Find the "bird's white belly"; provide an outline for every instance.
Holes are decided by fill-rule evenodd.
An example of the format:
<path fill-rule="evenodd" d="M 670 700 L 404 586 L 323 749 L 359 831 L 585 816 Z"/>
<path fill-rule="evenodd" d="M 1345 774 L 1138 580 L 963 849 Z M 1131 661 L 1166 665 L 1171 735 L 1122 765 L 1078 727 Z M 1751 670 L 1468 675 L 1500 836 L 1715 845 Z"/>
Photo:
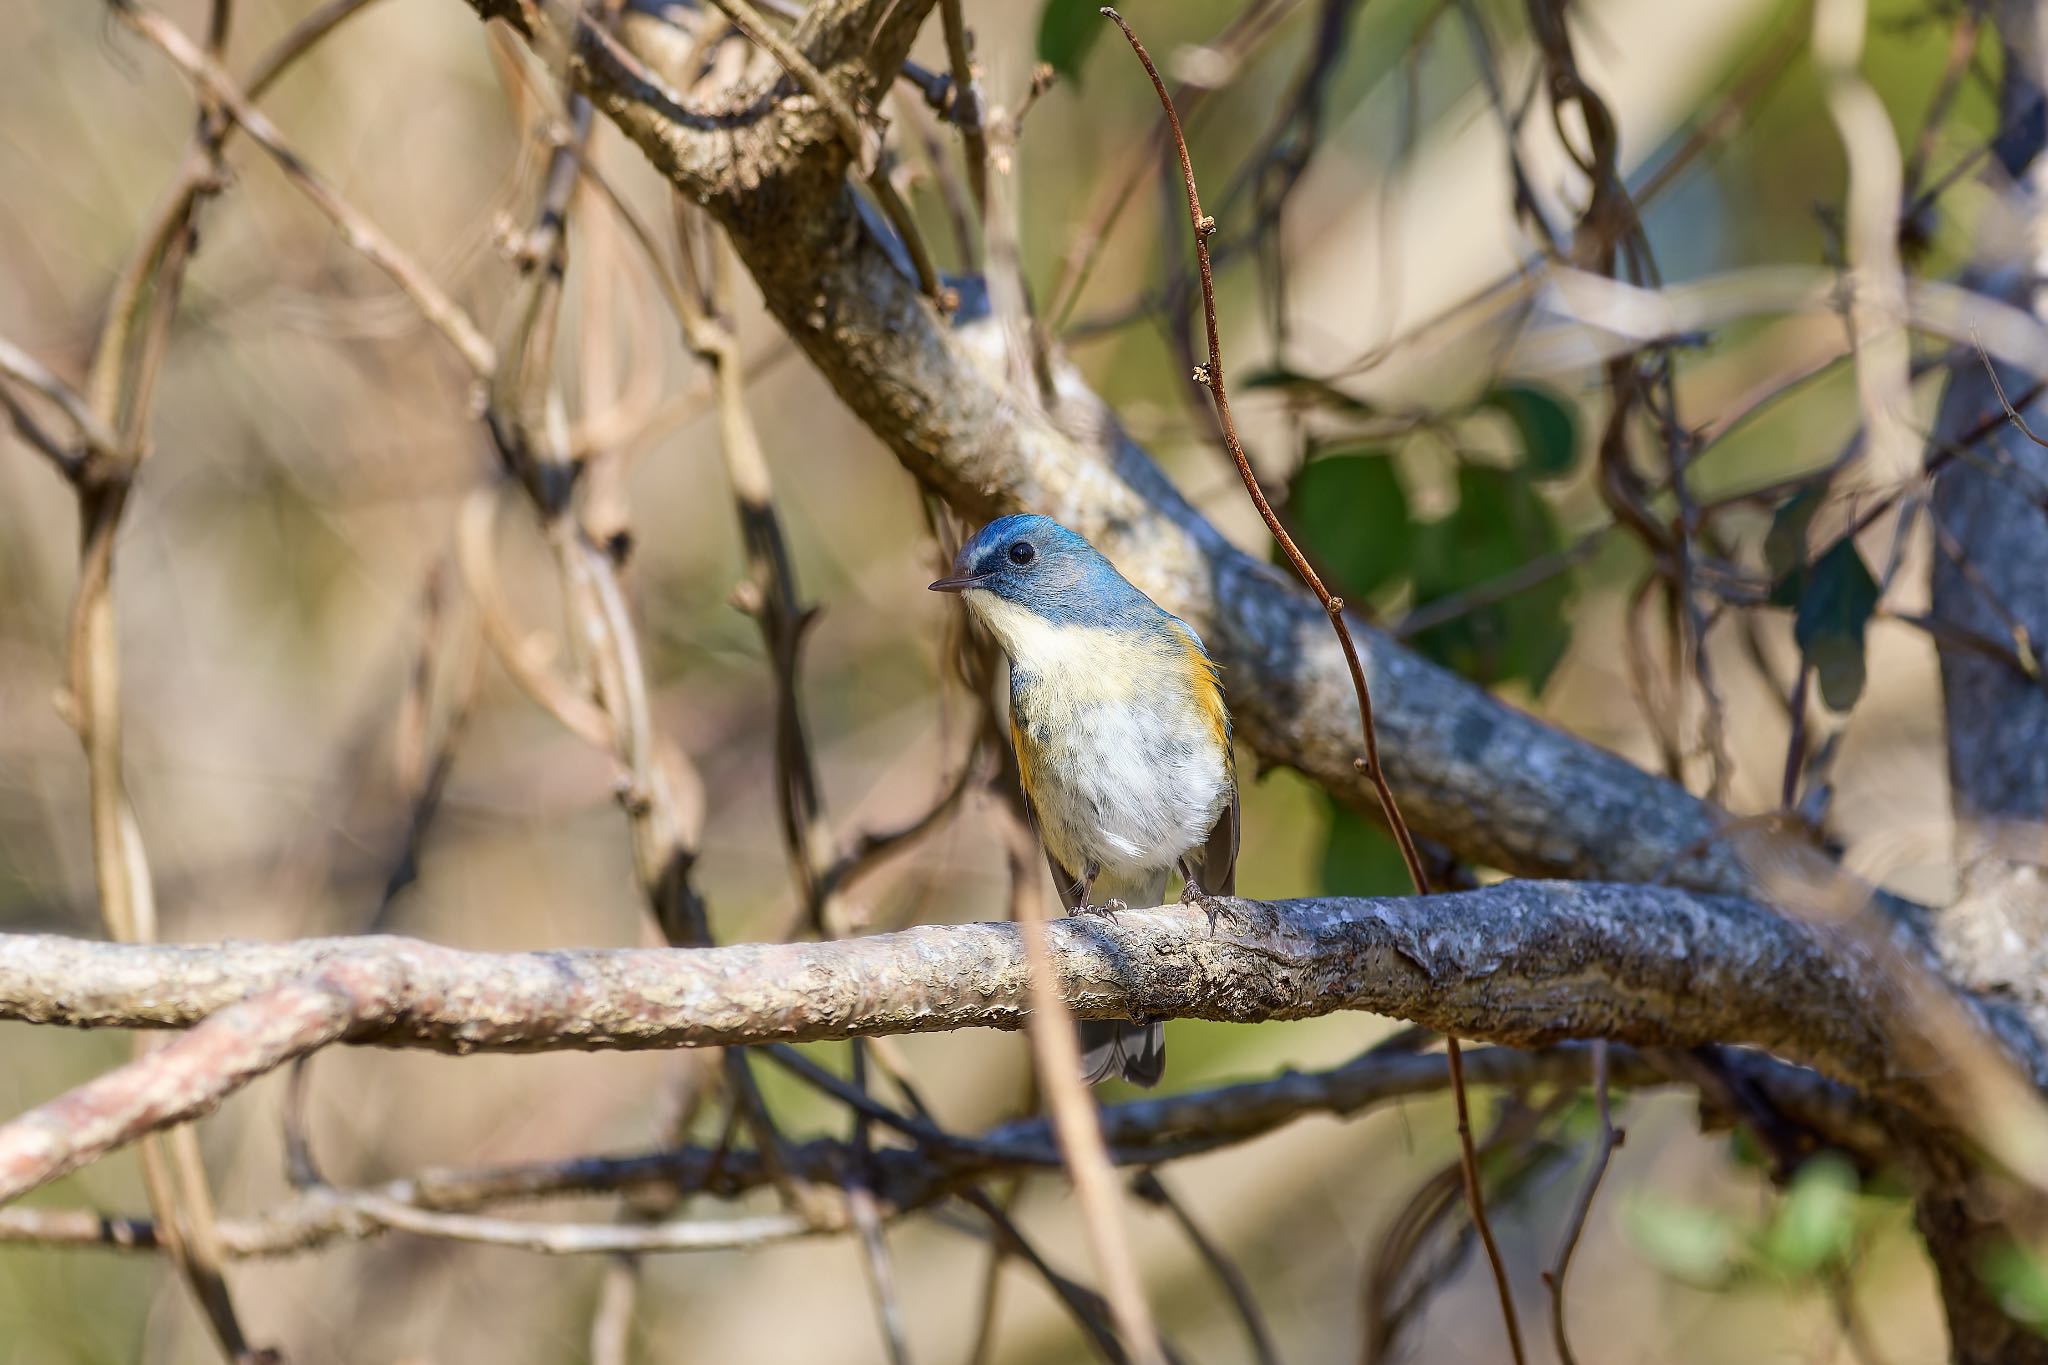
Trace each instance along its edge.
<path fill-rule="evenodd" d="M 1028 713 L 1020 717 L 1036 752 L 1033 798 L 1048 849 L 1078 877 L 1092 864 L 1101 869 L 1106 886 L 1156 884 L 1181 856 L 1203 843 L 1228 802 L 1230 777 L 1226 753 L 1209 740 L 1206 723 L 1189 699 L 1156 696 L 1079 704 L 1060 726 L 1036 724 Z"/>

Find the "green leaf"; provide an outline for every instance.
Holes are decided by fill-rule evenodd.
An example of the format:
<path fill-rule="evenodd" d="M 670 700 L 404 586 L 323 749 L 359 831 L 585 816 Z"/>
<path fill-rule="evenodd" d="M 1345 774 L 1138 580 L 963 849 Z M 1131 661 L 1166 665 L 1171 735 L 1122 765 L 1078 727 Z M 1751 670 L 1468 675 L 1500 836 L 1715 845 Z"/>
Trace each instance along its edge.
<path fill-rule="evenodd" d="M 1795 606 L 1804 577 L 1807 529 L 1823 500 L 1824 490 L 1816 487 L 1803 490 L 1777 508 L 1764 542 L 1764 558 L 1773 583 L 1772 600 L 1774 605 Z"/>
<path fill-rule="evenodd" d="M 1482 399 L 1481 406 L 1501 412 L 1515 428 L 1521 444 L 1524 466 L 1534 479 L 1556 479 L 1570 474 L 1577 456 L 1577 426 L 1573 408 L 1558 394 L 1542 385 L 1511 383 L 1496 387 Z"/>
<path fill-rule="evenodd" d="M 1522 471 L 1467 464 L 1458 471 L 1459 506 L 1449 516 L 1416 528 L 1414 599 L 1420 608 L 1477 587 L 1494 585 L 1504 577 L 1561 548 L 1561 535 L 1551 508 Z M 1485 685 L 1519 678 L 1539 692 L 1570 642 L 1565 609 L 1572 589 L 1568 572 L 1494 601 L 1475 606 L 1414 635 L 1414 645 L 1431 658 Z"/>
<path fill-rule="evenodd" d="M 1793 634 L 1805 658 L 1815 669 L 1826 705 L 1839 712 L 1847 712 L 1859 697 L 1865 682 L 1865 628 L 1880 598 L 1879 588 L 1851 538 L 1845 536 L 1812 565 L 1799 592 Z"/>
<path fill-rule="evenodd" d="M 2005 1311 L 2039 1331 L 2048 1331 L 2048 1264 L 2040 1253 L 2015 1243 L 2007 1243 L 1986 1254 L 1979 1268 L 1980 1277 L 1991 1287 Z"/>
<path fill-rule="evenodd" d="M 1324 895 L 1398 895 L 1408 892 L 1410 885 L 1401 852 L 1390 834 L 1349 806 L 1323 792 L 1328 819 L 1326 838 L 1319 870 L 1319 889 Z"/>
<path fill-rule="evenodd" d="M 1343 597 L 1361 599 L 1408 569 L 1414 533 L 1405 493 L 1389 455 L 1374 450 L 1351 450 L 1313 456 L 1301 467 L 1291 483 L 1286 511 L 1288 524 L 1310 560 Z"/>
<path fill-rule="evenodd" d="M 1644 1194 L 1625 1205 L 1624 1220 L 1628 1233 L 1643 1256 L 1669 1275 L 1697 1285 L 1713 1287 L 1725 1282 L 1734 1266 L 1740 1240 L 1735 1226 L 1721 1213 Z"/>
<path fill-rule="evenodd" d="M 1343 391 L 1329 381 L 1282 366 L 1275 366 L 1255 371 L 1239 383 L 1245 389 L 1281 389 L 1298 398 L 1309 399 L 1331 408 L 1356 415 L 1370 415 L 1374 410 L 1371 405 Z"/>
<path fill-rule="evenodd" d="M 1047 0 L 1041 12 L 1037 47 L 1039 60 L 1051 65 L 1061 78 L 1079 87 L 1081 68 L 1090 50 L 1110 22 L 1100 14 L 1100 5 L 1094 0 Z"/>
<path fill-rule="evenodd" d="M 1857 1219 L 1856 1201 L 1858 1186 L 1856 1174 L 1845 1158 L 1833 1153 L 1822 1153 L 1800 1166 L 1758 1248 L 1766 1262 L 1787 1276 L 1808 1276 L 1826 1265 L 1845 1263 L 1853 1246 Z"/>

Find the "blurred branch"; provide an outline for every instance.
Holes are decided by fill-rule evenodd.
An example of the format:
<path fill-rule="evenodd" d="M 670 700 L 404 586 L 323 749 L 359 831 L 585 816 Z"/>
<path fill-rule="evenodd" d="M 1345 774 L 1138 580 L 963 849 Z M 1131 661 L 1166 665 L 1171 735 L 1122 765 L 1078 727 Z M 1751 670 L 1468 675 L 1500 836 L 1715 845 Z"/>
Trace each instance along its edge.
<path fill-rule="evenodd" d="M 232 1258 L 274 1258 L 374 1236 L 399 1224 L 376 1214 L 396 1208 L 441 1215 L 568 1197 L 655 1191 L 733 1198 L 768 1182 L 758 1156 L 685 1145 L 641 1154 L 589 1156 L 469 1170 L 430 1171 L 357 1191 L 317 1185 L 265 1213 L 221 1222 L 221 1244 Z M 1104 1106 L 1100 1115 L 1118 1166 L 1150 1167 L 1254 1139 L 1301 1118 L 1319 1113 L 1348 1118 L 1395 1099 L 1438 1092 L 1448 1081 L 1439 1058 L 1425 1054 L 1370 1051 L 1335 1069 Z M 1047 1119 L 1014 1120 L 976 1136 L 928 1135 L 908 1147 L 877 1147 L 864 1153 L 854 1145 L 826 1139 L 795 1145 L 787 1155 L 796 1171 L 822 1183 L 857 1161 L 868 1165 L 878 1213 L 893 1219 L 928 1207 L 993 1176 L 1048 1173 L 1056 1159 Z M 1840 1087 L 1758 1053 L 1728 1054 L 1736 1073 L 1791 1119 L 1861 1160 L 1879 1159 L 1889 1138 Z M 162 1250 L 149 1220 L 73 1209 L 16 1207 L 0 1210 L 0 1242 L 144 1251 Z M 1536 1051 L 1485 1047 L 1465 1057 L 1470 1083 L 1489 1086 L 1580 1085 L 1591 1075 L 1591 1048 L 1572 1044 Z M 1694 1084 L 1696 1068 L 1673 1063 L 1666 1054 L 1611 1047 L 1612 1080 L 1637 1087 Z M 713 1248 L 734 1235 L 732 1225 L 713 1225 L 693 1233 L 671 1233 L 662 1251 Z M 414 1224 L 420 1235 L 444 1236 L 447 1224 Z M 609 1248 L 585 1244 L 569 1250 L 595 1253 Z"/>
<path fill-rule="evenodd" d="M 1084 1076 L 1081 1054 L 1050 943 L 1042 882 L 1028 839 L 1013 829 L 1008 851 L 1012 915 L 1025 952 L 1029 1006 L 1025 1021 L 1039 1091 L 1050 1114 L 1052 1132 L 1075 1193 L 1091 1254 L 1106 1289 L 1105 1298 L 1118 1334 L 1136 1365 L 1164 1365 L 1165 1352 L 1133 1250 L 1100 1119 Z"/>
<path fill-rule="evenodd" d="M 0 937 L 0 1018 L 96 1027 L 197 1027 L 164 1048 L 0 1129 L 0 1198 L 11 1197 L 150 1130 L 206 1111 L 256 1075 L 336 1040 L 460 1052 L 719 1046 L 1020 1024 L 1028 999 L 1026 958 L 1016 925 L 928 926 L 846 942 L 523 954 L 468 953 L 395 938 L 185 947 L 91 943 L 45 936 Z M 1896 1006 L 1902 985 L 1867 952 L 1842 950 L 1823 932 L 1743 901 L 1660 888 L 1515 882 L 1432 898 L 1210 903 L 1216 915 L 1179 907 L 1062 920 L 1048 929 L 1061 997 L 1079 1018 L 1194 1017 L 1246 1022 L 1364 1008 L 1467 1037 L 1525 1045 L 1599 1036 L 1651 1046 L 1752 1044 L 1900 1106 L 1934 1128 L 1956 1128 L 1943 1088 L 1972 1093 L 1899 1039 L 1913 1017 Z M 2028 1078 L 2048 1075 L 2048 1061 L 2035 1046 L 2012 1060 Z M 1990 1022 L 1960 998 L 1961 1017 Z"/>
<path fill-rule="evenodd" d="M 5 339 L 0 337 L 0 378 L 32 391 L 59 409 L 74 429 L 75 439 L 68 443 L 58 441 L 36 424 L 3 387 L 0 392 L 23 436 L 49 456 L 68 480 L 77 481 L 91 456 L 117 459 L 122 445 L 79 394 L 29 354 Z"/>
<path fill-rule="evenodd" d="M 972 60 L 971 36 L 966 29 L 960 0 L 940 0 L 943 29 L 951 77 L 950 104 L 942 113 L 959 129 L 966 155 L 968 184 L 978 213 L 987 215 L 987 182 L 989 153 L 984 128 L 985 104 Z"/>
<path fill-rule="evenodd" d="M 609 716 L 551 668 L 544 649 L 514 621 L 500 584 L 495 547 L 495 518 L 500 495 L 496 487 L 483 487 L 472 492 L 462 506 L 457 519 L 457 560 L 466 589 L 478 611 L 479 623 L 486 642 L 521 691 L 588 744 L 604 750 L 612 746 L 612 728 Z"/>
<path fill-rule="evenodd" d="M 1139 1198 L 1166 1211 L 1223 1288 L 1243 1324 L 1254 1359 L 1260 1365 L 1278 1365 L 1279 1358 L 1249 1282 L 1223 1246 L 1207 1233 L 1182 1202 L 1176 1199 L 1155 1171 L 1148 1168 L 1132 1179 L 1132 1189 Z"/>
<path fill-rule="evenodd" d="M 784 847 L 811 930 L 822 937 L 846 932 L 830 872 L 836 857 L 802 702 L 801 679 L 803 644 L 817 611 L 803 603 L 776 498 L 773 478 L 747 398 L 747 378 L 730 322 L 732 286 L 722 243 L 702 229 L 701 214 L 680 203 L 677 212 L 678 237 L 687 262 L 703 257 L 709 288 L 701 299 L 673 283 L 667 289 L 688 345 L 713 374 L 720 447 L 746 559 L 746 580 L 734 594 L 738 606 L 756 621 L 771 672 L 775 699 L 775 769 Z M 642 241 L 651 260 L 660 260 L 651 241 Z M 613 201 L 630 224 L 636 222 L 617 199 Z"/>
<path fill-rule="evenodd" d="M 434 283 L 424 270 L 305 164 L 267 117 L 255 108 L 218 64 L 164 17 L 129 0 L 115 0 L 111 8 L 124 22 L 156 46 L 177 68 L 270 154 L 280 168 L 341 231 L 349 245 L 385 272 L 454 346 L 474 374 L 488 377 L 497 363 L 494 350 L 465 311 Z"/>
<path fill-rule="evenodd" d="M 1599 1124 L 1599 1134 L 1588 1170 L 1576 1198 L 1554 1269 L 1546 1272 L 1544 1277 L 1551 1294 L 1551 1333 L 1553 1345 L 1563 1365 L 1578 1365 L 1567 1331 L 1566 1292 L 1568 1272 L 1585 1227 L 1594 1200 L 1615 1151 L 1626 1135 L 1613 1124 L 1611 1101 L 1610 1048 L 1606 1040 L 1595 1040 L 1591 1045 L 1593 1073 L 1592 1081 Z"/>
<path fill-rule="evenodd" d="M 1828 106 L 1842 142 L 1848 169 L 1846 216 L 1848 266 L 1844 312 L 1854 350 L 1857 386 L 1867 444 L 1867 480 L 1882 486 L 1909 477 L 1920 464 L 1910 418 L 1909 351 L 1905 323 L 1906 285 L 1899 254 L 1900 213 L 1905 194 L 1899 136 L 1882 101 L 1860 73 L 1868 16 L 1865 0 L 1818 0 L 1814 8 L 1811 52 L 1825 81 Z"/>

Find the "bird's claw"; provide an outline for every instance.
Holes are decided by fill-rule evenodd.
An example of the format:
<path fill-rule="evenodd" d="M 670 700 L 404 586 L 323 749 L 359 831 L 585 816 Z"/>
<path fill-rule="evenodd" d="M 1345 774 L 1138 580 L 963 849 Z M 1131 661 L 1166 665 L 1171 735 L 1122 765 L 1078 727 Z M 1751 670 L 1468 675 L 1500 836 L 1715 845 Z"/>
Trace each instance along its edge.
<path fill-rule="evenodd" d="M 1077 907 L 1074 913 L 1096 915 L 1108 918 L 1129 908 L 1125 902 L 1119 899 L 1110 899 L 1100 903 L 1086 902 Z"/>
<path fill-rule="evenodd" d="M 1218 920 L 1225 913 L 1226 907 L 1223 898 L 1209 895 L 1193 882 L 1189 882 L 1183 888 L 1180 898 L 1181 905 L 1199 907 L 1206 915 L 1210 937 L 1214 936 Z"/>

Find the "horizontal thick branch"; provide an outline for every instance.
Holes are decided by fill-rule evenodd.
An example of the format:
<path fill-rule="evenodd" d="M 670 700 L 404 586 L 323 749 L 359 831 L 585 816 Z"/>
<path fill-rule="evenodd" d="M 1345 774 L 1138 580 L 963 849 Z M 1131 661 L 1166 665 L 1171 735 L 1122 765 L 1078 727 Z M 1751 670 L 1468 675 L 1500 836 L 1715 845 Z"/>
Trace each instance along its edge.
<path fill-rule="evenodd" d="M 1512 881 L 1476 891 L 1424 898 L 1213 901 L 1214 919 L 1202 908 L 1174 906 L 1068 918 L 1052 926 L 1052 945 L 1068 1005 L 1078 1017 L 1190 1017 L 1251 1023 L 1362 1008 L 1475 1038 L 1527 1045 L 1594 1036 L 1667 1047 L 1720 1042 L 1761 1044 L 1870 1089 L 1893 1078 L 1864 994 L 1882 984 L 1810 929 L 1748 901 L 1665 888 Z M 1011 924 L 928 925 L 856 940 L 677 949 L 477 953 L 398 938 L 344 938 L 279 944 L 127 945 L 40 935 L 0 937 L 0 1017 L 83 1027 L 186 1027 L 279 988 L 299 994 L 266 1004 L 266 1018 L 293 1021 L 263 1032 L 238 1019 L 238 1036 L 256 1046 L 345 1041 L 456 1052 L 725 1046 L 1020 1025 L 1027 996 L 1021 938 Z"/>
<path fill-rule="evenodd" d="M 255 1075 L 334 1041 L 461 1052 L 726 1046 L 1019 1025 L 1028 1001 L 1025 952 L 1013 924 L 926 926 L 852 941 L 698 948 L 484 954 L 389 938 L 198 946 L 104 944 L 49 936 L 0 936 L 0 1017 L 83 1027 L 189 1027 L 186 1037 L 0 1128 L 0 1201 L 15 1196 L 150 1130 L 206 1112 Z M 1749 901 L 1670 889 L 1571 883 L 1510 882 L 1471 892 L 1424 898 L 1212 903 L 1216 914 L 1180 906 L 1063 919 L 1048 936 L 1063 996 L 1078 1017 L 1189 1017 L 1252 1023 L 1358 1009 L 1410 1020 L 1453 1035 L 1527 1047 L 1598 1036 L 1651 1047 L 1750 1044 L 1933 1118 L 1941 1083 L 1900 1040 L 1902 985 L 1865 954 Z"/>

